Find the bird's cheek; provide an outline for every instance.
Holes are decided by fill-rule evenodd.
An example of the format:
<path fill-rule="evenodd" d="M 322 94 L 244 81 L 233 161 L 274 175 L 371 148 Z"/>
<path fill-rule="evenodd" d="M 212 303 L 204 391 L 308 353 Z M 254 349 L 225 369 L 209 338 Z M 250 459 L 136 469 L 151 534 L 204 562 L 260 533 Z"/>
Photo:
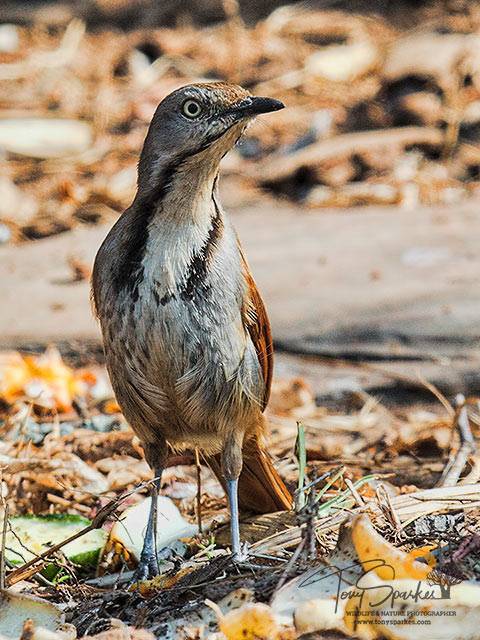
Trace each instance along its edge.
<path fill-rule="evenodd" d="M 228 128 L 232 124 L 229 122 L 227 122 L 223 119 L 216 119 L 211 122 L 209 127 L 208 134 L 209 139 L 215 139 L 220 137 Z"/>
<path fill-rule="evenodd" d="M 242 128 L 243 127 L 233 126 L 218 137 L 209 147 L 212 154 L 212 159 L 217 158 L 219 159 L 234 146 L 236 141 L 241 134 Z"/>

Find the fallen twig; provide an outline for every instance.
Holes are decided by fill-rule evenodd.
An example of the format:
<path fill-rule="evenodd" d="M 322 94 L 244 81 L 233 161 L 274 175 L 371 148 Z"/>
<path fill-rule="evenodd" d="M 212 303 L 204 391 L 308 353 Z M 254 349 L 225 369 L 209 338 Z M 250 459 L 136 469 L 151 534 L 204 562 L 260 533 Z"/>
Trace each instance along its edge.
<path fill-rule="evenodd" d="M 306 455 L 305 430 L 304 426 L 301 422 L 297 422 L 297 436 L 295 450 L 298 461 L 298 482 L 297 489 L 295 493 L 295 507 L 297 511 L 303 508 L 306 502 L 305 492 L 305 488 L 304 486 L 307 480 L 306 475 L 306 464 L 307 460 Z"/>
<path fill-rule="evenodd" d="M 399 531 L 402 527 L 400 519 L 394 507 L 389 493 L 384 485 L 380 484 L 377 489 L 376 492 L 378 503 L 384 514 L 390 522 L 396 531 Z"/>
<path fill-rule="evenodd" d="M 457 409 L 455 418 L 454 425 L 458 430 L 460 437 L 460 446 L 455 456 L 449 462 L 445 468 L 440 483 L 443 486 L 455 486 L 457 483 L 470 455 L 474 454 L 476 450 L 476 446 L 474 438 L 471 431 L 465 398 L 462 394 L 458 394 L 455 400 Z"/>
<path fill-rule="evenodd" d="M 195 448 L 195 457 L 196 473 L 197 481 L 196 504 L 196 511 L 198 531 L 201 536 L 202 533 L 202 517 L 201 498 L 202 494 L 201 475 L 201 467 L 199 453 L 198 448 Z"/>
<path fill-rule="evenodd" d="M 302 552 L 305 546 L 306 542 L 306 537 L 303 537 L 288 562 L 283 572 L 280 577 L 279 581 L 274 591 L 278 591 L 285 583 L 290 577 L 291 571 Z"/>
<path fill-rule="evenodd" d="M 345 478 L 344 481 L 356 502 L 359 507 L 364 507 L 365 503 L 363 499 L 358 492 L 351 481 L 347 478 Z"/>
<path fill-rule="evenodd" d="M 5 565 L 6 543 L 6 539 L 8 522 L 9 510 L 8 503 L 5 504 L 3 527 L 2 534 L 1 554 L 0 559 L 0 589 L 4 591 L 5 585 Z"/>

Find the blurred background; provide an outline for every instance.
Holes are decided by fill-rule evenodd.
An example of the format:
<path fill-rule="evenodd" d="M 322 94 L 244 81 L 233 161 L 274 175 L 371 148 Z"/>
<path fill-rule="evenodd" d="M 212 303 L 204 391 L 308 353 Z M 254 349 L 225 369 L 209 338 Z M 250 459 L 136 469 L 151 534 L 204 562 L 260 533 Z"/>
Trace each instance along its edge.
<path fill-rule="evenodd" d="M 69 2 L 8 2 L 0 7 L 0 301 L 0 338 L 4 347 L 41 347 L 52 340 L 67 351 L 98 350 L 98 332 L 88 304 L 88 282 L 93 256 L 108 228 L 134 196 L 137 160 L 146 129 L 158 102 L 174 88 L 200 78 L 236 81 L 256 94 L 281 98 L 289 108 L 257 121 L 223 164 L 222 194 L 225 206 L 231 210 L 269 308 L 277 344 L 279 370 L 312 378 L 316 393 L 338 402 L 360 385 L 393 393 L 419 392 L 413 369 L 449 392 L 473 392 L 478 382 L 479 295 L 478 214 L 480 147 L 480 5 L 464 0 L 426 2 L 328 1 L 288 4 L 272 0 L 210 0 L 203 2 L 132 0 L 81 0 Z M 393 377 L 375 371 L 346 366 L 361 361 L 383 363 Z M 329 365 L 329 359 L 342 361 L 341 371 Z"/>
<path fill-rule="evenodd" d="M 437 458 L 448 456 L 454 394 L 477 395 L 480 379 L 480 211 L 480 4 L 465 0 L 423 1 L 324 1 L 288 4 L 274 0 L 192 0 L 84 0 L 57 2 L 5 0 L 0 7 L 0 397 L 13 424 L 18 424 L 18 402 L 35 409 L 30 427 L 42 443 L 42 415 L 59 413 L 65 430 L 92 415 L 100 420 L 94 429 L 109 431 L 116 409 L 100 403 L 111 394 L 105 375 L 98 329 L 89 305 L 89 280 L 93 258 L 105 234 L 134 196 L 137 160 L 149 122 L 159 101 L 176 87 L 206 78 L 240 83 L 254 94 L 279 98 L 288 108 L 255 121 L 222 165 L 221 194 L 225 208 L 231 213 L 270 313 L 277 353 L 271 416 L 278 456 L 292 452 L 297 418 L 309 422 L 312 460 L 361 462 L 360 475 L 371 469 L 372 446 L 398 472 L 401 456 L 407 456 L 408 482 L 422 485 L 421 472 L 439 478 L 443 467 Z"/>

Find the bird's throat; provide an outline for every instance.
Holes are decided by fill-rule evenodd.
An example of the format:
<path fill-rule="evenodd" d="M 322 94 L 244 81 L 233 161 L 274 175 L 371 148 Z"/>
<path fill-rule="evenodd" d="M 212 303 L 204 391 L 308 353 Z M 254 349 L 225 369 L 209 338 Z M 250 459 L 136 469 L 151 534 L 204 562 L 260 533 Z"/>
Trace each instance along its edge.
<path fill-rule="evenodd" d="M 201 175 L 195 172 L 192 167 L 182 167 L 174 176 L 164 197 L 158 204 L 154 214 L 148 226 L 144 255 L 142 261 L 142 273 L 147 285 L 153 282 L 158 283 L 160 300 L 167 301 L 178 295 L 186 301 L 194 300 L 197 293 L 204 288 L 208 279 L 208 272 L 223 233 L 224 225 L 222 212 L 218 204 L 216 192 L 216 175 Z"/>
<path fill-rule="evenodd" d="M 139 180 L 139 190 L 132 207 L 123 214 L 124 222 L 120 225 L 118 246 L 124 246 L 125 250 L 119 258 L 119 267 L 115 270 L 113 284 L 116 291 L 129 290 L 137 299 L 142 281 L 149 278 L 159 281 L 164 292 L 161 296 L 162 300 L 170 300 L 179 280 L 188 281 L 191 264 L 198 264 L 196 257 L 203 255 L 209 256 L 212 252 L 205 249 L 217 242 L 223 225 L 219 223 L 222 217 L 216 194 L 219 159 L 211 157 L 208 149 L 197 154 L 173 160 L 162 168 L 155 171 L 157 177 L 155 181 Z"/>

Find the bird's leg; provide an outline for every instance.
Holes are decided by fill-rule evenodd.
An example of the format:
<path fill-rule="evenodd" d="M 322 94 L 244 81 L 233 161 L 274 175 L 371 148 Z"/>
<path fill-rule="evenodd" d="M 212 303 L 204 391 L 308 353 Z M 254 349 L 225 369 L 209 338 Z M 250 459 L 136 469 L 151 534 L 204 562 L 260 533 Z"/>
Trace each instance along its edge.
<path fill-rule="evenodd" d="M 150 492 L 151 498 L 151 502 L 149 516 L 139 563 L 134 575 L 134 582 L 139 582 L 156 576 L 159 572 L 159 568 L 156 543 L 157 539 L 158 505 L 158 496 L 161 484 L 162 468 L 156 467 L 154 471 L 155 475 Z"/>
<path fill-rule="evenodd" d="M 230 527 L 231 533 L 231 545 L 233 558 L 237 559 L 241 557 L 240 534 L 239 525 L 238 496 L 238 478 L 235 479 L 227 480 L 227 494 L 231 519 Z"/>
<path fill-rule="evenodd" d="M 231 533 L 231 546 L 233 558 L 237 561 L 242 561 L 246 559 L 245 554 L 241 547 L 239 523 L 238 496 L 238 481 L 242 468 L 242 455 L 243 433 L 234 432 L 229 435 L 226 441 L 222 455 L 222 466 L 227 488 L 227 492 L 231 521 L 230 525 Z"/>

